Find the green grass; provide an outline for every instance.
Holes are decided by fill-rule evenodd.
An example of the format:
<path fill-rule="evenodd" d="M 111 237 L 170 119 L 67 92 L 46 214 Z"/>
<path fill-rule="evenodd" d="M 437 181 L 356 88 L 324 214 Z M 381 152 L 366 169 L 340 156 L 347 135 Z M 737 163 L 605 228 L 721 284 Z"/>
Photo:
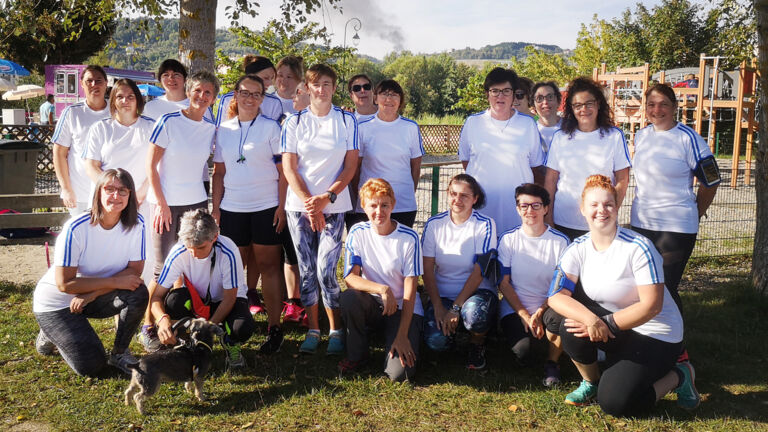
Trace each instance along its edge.
<path fill-rule="evenodd" d="M 244 348 L 250 367 L 241 375 L 224 374 L 224 355 L 220 348 L 215 349 L 213 375 L 205 382 L 209 401 L 201 403 L 184 392 L 182 384 L 165 384 L 147 404 L 148 416 L 140 416 L 134 408 L 122 405 L 122 396 L 128 381 L 114 373 L 94 380 L 75 376 L 59 357 L 44 358 L 35 354 L 33 341 L 38 329 L 31 312 L 31 286 L 0 284 L 0 429 L 36 426 L 59 430 L 126 430 L 132 427 L 148 431 L 194 430 L 199 431 L 247 430 L 432 431 L 455 430 L 482 431 L 511 430 L 568 431 L 749 431 L 768 430 L 768 328 L 768 299 L 758 297 L 748 284 L 747 265 L 735 258 L 710 263 L 702 260 L 691 263 L 688 275 L 707 269 L 707 282 L 701 290 L 684 292 L 687 344 L 697 371 L 697 383 L 705 401 L 693 414 L 677 408 L 673 395 L 661 400 L 651 418 L 637 419 L 614 418 L 601 412 L 599 407 L 573 408 L 562 403 L 565 394 L 577 384 L 576 369 L 563 360 L 564 387 L 549 391 L 540 384 L 541 370 L 516 367 L 503 343 L 493 343 L 489 348 L 489 370 L 480 374 L 465 369 L 463 352 L 440 355 L 424 353 L 414 385 L 391 383 L 380 375 L 383 350 L 375 351 L 373 364 L 359 377 L 338 379 L 335 366 L 337 360 L 320 354 L 313 357 L 298 356 L 297 350 L 303 333 L 298 326 L 287 325 L 287 339 L 280 354 L 256 359 L 255 349 L 263 339 L 267 323 L 259 320 L 259 332 Z M 104 341 L 113 338 L 111 320 L 93 320 Z"/>

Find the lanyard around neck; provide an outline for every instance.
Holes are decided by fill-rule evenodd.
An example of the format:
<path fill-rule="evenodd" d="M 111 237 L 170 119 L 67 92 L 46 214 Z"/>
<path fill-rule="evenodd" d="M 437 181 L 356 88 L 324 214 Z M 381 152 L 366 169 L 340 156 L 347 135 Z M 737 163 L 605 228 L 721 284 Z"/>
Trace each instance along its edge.
<path fill-rule="evenodd" d="M 246 159 L 243 153 L 245 141 L 246 141 L 251 128 L 255 121 L 258 117 L 258 115 L 252 119 L 246 130 L 245 136 L 243 138 L 243 131 L 242 124 L 238 118 L 238 122 L 240 129 L 240 138 L 238 150 L 239 152 L 239 157 L 237 160 L 238 163 L 245 163 Z"/>

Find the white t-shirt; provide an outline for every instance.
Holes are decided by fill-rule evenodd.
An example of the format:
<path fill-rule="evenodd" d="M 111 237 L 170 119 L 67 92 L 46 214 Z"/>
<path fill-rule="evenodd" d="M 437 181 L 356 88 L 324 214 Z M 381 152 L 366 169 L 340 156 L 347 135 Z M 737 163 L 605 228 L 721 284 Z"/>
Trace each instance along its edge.
<path fill-rule="evenodd" d="M 515 188 L 521 184 L 533 182 L 533 168 L 543 164 L 544 156 L 541 146 L 541 141 L 535 119 L 517 111 L 509 120 L 501 121 L 492 118 L 489 110 L 468 116 L 461 131 L 458 154 L 461 161 L 468 161 L 466 173 L 472 175 L 482 187 L 486 195 L 486 205 L 482 212 L 494 220 L 500 233 L 521 224 L 521 219 L 510 203 L 515 203 Z"/>
<path fill-rule="evenodd" d="M 138 190 L 147 178 L 146 165 L 150 136 L 154 127 L 154 120 L 148 117 L 140 116 L 135 123 L 126 127 L 114 119 L 108 118 L 98 122 L 91 127 L 87 139 L 86 159 L 100 161 L 102 170 L 122 168 L 130 173 L 136 188 Z"/>
<path fill-rule="evenodd" d="M 361 222 L 353 226 L 346 237 L 345 276 L 349 275 L 354 265 L 360 265 L 362 270 L 361 274 L 364 279 L 385 285 L 389 287 L 397 300 L 398 308 L 402 309 L 405 277 L 413 276 L 417 277 L 423 274 L 421 247 L 419 243 L 418 234 L 412 229 L 398 223 L 396 228 L 391 234 L 384 236 L 378 234 L 371 226 L 370 222 Z M 415 293 L 414 313 L 423 317 L 423 309 L 419 294 Z"/>
<path fill-rule="evenodd" d="M 336 180 L 343 169 L 347 151 L 358 150 L 358 130 L 357 123 L 353 115 L 332 105 L 330 112 L 322 117 L 318 117 L 307 108 L 287 118 L 283 126 L 281 138 L 281 152 L 286 153 L 294 153 L 298 155 L 298 172 L 312 195 L 316 195 L 326 192 Z M 352 209 L 348 187 L 338 195 L 335 203 L 329 203 L 323 211 L 325 214 L 342 213 Z M 285 210 L 300 212 L 305 211 L 303 201 L 288 187 Z"/>
<path fill-rule="evenodd" d="M 693 173 L 698 161 L 713 154 L 706 143 L 691 127 L 679 123 L 669 131 L 655 131 L 652 125 L 638 131 L 635 138 L 634 171 L 636 186 L 631 215 L 632 226 L 655 231 L 663 231 L 683 233 L 697 233 L 699 224 L 696 196 L 693 189 Z"/>
<path fill-rule="evenodd" d="M 457 297 L 473 270 L 478 256 L 486 253 L 496 247 L 497 239 L 495 223 L 492 219 L 474 210 L 468 220 L 457 226 L 450 218 L 449 210 L 432 217 L 426 222 L 422 236 L 423 253 L 425 257 L 433 257 L 435 261 L 435 277 L 440 297 L 447 298 L 453 300 Z M 485 277 L 477 288 L 495 291 L 496 289 Z"/>
<path fill-rule="evenodd" d="M 255 212 L 275 207 L 279 205 L 278 186 L 279 174 L 276 165 L 280 160 L 280 127 L 275 120 L 259 115 L 253 121 L 241 122 L 236 118 L 225 121 L 217 130 L 213 162 L 226 164 L 226 172 L 223 180 L 225 189 L 220 208 L 232 212 Z M 241 153 L 245 160 L 238 163 Z"/>
<path fill-rule="evenodd" d="M 618 226 L 616 237 L 606 251 L 597 251 L 594 247 L 589 233 L 576 239 L 563 253 L 559 265 L 566 274 L 578 275 L 586 295 L 608 311 L 615 312 L 625 308 L 639 301 L 637 286 L 664 283 L 664 276 L 661 257 L 649 240 L 633 231 Z M 663 291 L 663 307 L 661 312 L 647 322 L 633 329 L 640 334 L 669 343 L 677 343 L 683 339 L 683 321 L 676 304 L 665 287 Z"/>
<path fill-rule="evenodd" d="M 210 254 L 202 259 L 196 259 L 180 241 L 172 248 L 165 261 L 161 272 L 157 280 L 158 284 L 168 289 L 172 288 L 174 283 L 179 277 L 184 276 L 191 282 L 201 299 L 205 300 L 210 283 L 210 297 L 212 302 L 222 302 L 224 289 L 237 289 L 237 297 L 246 298 L 247 287 L 244 276 L 243 265 L 240 254 L 237 247 L 232 240 L 225 236 L 219 235 Z M 215 252 L 215 261 L 213 271 L 211 271 L 211 262 Z"/>
<path fill-rule="evenodd" d="M 69 148 L 67 160 L 71 185 L 76 197 L 77 202 L 90 202 L 91 181 L 85 170 L 84 162 L 87 146 L 87 135 L 91 126 L 101 120 L 110 117 L 108 106 L 99 111 L 93 111 L 84 101 L 69 106 L 64 110 L 52 136 L 51 141 L 56 144 Z"/>
<path fill-rule="evenodd" d="M 282 102 L 275 96 L 271 94 L 264 94 L 260 108 L 260 113 L 265 116 L 278 122 L 283 114 L 283 109 Z M 219 106 L 216 118 L 216 126 L 218 127 L 225 121 L 229 119 L 228 114 L 229 106 L 233 99 L 233 93 L 231 91 L 220 96 Z"/>
<path fill-rule="evenodd" d="M 411 159 L 422 157 L 424 153 L 421 134 L 418 124 L 412 120 L 402 117 L 390 122 L 383 121 L 378 116 L 359 122 L 359 156 L 362 160 L 360 171 L 360 188 L 369 178 L 382 178 L 389 182 L 394 191 L 396 202 L 393 212 L 407 212 L 417 210 L 413 179 L 410 165 Z M 364 213 L 359 200 L 356 207 L 356 213 Z"/>
<path fill-rule="evenodd" d="M 206 118 L 200 121 L 195 121 L 188 118 L 179 111 L 162 115 L 156 122 L 150 138 L 150 142 L 166 150 L 157 166 L 163 193 L 169 206 L 178 206 L 196 204 L 207 200 L 207 193 L 203 186 L 203 182 L 200 176 L 200 170 L 207 167 L 207 160 L 211 153 L 215 136 L 215 126 Z M 149 193 L 149 201 L 157 205 L 157 200 L 153 193 Z"/>
<path fill-rule="evenodd" d="M 587 230 L 588 226 L 579 209 L 580 205 L 581 194 L 587 178 L 591 175 L 600 174 L 609 177 L 615 184 L 615 172 L 631 166 L 627 145 L 622 131 L 613 126 L 608 132 L 603 132 L 599 129 L 587 133 L 576 130 L 571 138 L 561 130 L 556 132 L 552 140 L 546 161 L 546 166 L 558 172 L 559 176 L 554 202 L 553 214 L 555 224 L 578 230 Z"/>
<path fill-rule="evenodd" d="M 545 126 L 537 121 L 537 125 L 541 138 L 542 149 L 544 153 L 547 153 L 550 147 L 551 142 L 555 132 L 560 129 L 562 122 L 561 118 L 555 126 Z"/>
<path fill-rule="evenodd" d="M 282 113 L 288 115 L 293 114 L 297 112 L 298 111 L 294 109 L 293 102 L 293 98 L 283 98 L 276 93 L 273 95 L 278 98 L 280 100 L 282 107 Z"/>
<path fill-rule="evenodd" d="M 144 220 L 142 216 L 138 214 L 138 223 L 128 230 L 120 222 L 111 229 L 106 230 L 100 224 L 90 225 L 90 213 L 85 213 L 68 220 L 57 238 L 53 264 L 38 283 L 33 296 L 33 311 L 38 313 L 68 309 L 75 295 L 59 291 L 56 283 L 55 267 L 77 267 L 77 277 L 88 277 L 99 278 L 110 277 L 125 269 L 130 262 L 141 261 L 145 259 L 146 242 Z"/>
<path fill-rule="evenodd" d="M 510 282 L 522 304 L 529 313 L 533 314 L 547 299 L 548 289 L 559 258 L 569 242 L 568 237 L 551 227 L 538 237 L 530 237 L 523 230 L 522 226 L 518 226 L 502 234 L 499 240 L 498 253 L 503 275 L 510 275 Z M 505 299 L 501 303 L 500 317 L 517 312 Z"/>
<path fill-rule="evenodd" d="M 355 118 L 358 122 L 359 123 L 373 118 L 377 116 L 378 112 L 378 111 L 375 112 L 371 114 L 361 114 L 355 110 L 354 113 Z"/>

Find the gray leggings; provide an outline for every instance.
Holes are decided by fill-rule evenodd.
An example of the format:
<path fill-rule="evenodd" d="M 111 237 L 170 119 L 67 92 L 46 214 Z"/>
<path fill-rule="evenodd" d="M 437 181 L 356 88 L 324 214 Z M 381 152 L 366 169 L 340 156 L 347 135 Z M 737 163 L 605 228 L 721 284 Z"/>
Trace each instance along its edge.
<path fill-rule="evenodd" d="M 118 320 L 112 352 L 121 353 L 127 349 L 133 336 L 141 323 L 148 301 L 148 292 L 146 286 L 140 285 L 135 291 L 116 290 L 98 297 L 86 306 L 81 314 L 72 314 L 69 308 L 48 312 L 38 312 L 34 313 L 41 330 L 48 340 L 54 343 L 67 364 L 79 375 L 96 376 L 106 363 L 106 352 L 97 334 L 90 324 L 87 318 L 108 318 L 118 314 Z"/>

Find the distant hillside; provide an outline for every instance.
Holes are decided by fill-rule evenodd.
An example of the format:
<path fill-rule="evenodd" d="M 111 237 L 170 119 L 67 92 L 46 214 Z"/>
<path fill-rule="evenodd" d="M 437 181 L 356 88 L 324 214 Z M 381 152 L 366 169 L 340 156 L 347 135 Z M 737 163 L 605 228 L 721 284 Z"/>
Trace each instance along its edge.
<path fill-rule="evenodd" d="M 467 60 L 474 59 L 478 60 L 482 59 L 487 60 L 507 60 L 514 56 L 520 58 L 527 56 L 524 51 L 526 46 L 532 45 L 548 53 L 562 53 L 567 51 L 555 45 L 546 45 L 527 42 L 506 42 L 494 45 L 487 45 L 483 48 L 475 49 L 469 47 L 462 49 L 453 49 L 446 54 L 456 59 L 462 59 Z"/>

